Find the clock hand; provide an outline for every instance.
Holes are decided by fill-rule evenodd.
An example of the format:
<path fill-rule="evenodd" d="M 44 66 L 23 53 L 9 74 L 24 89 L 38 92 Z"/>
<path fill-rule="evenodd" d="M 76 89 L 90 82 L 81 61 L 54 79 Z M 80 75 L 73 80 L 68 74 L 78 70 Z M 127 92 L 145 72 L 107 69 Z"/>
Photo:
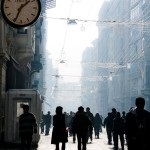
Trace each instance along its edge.
<path fill-rule="evenodd" d="M 18 12 L 16 16 L 13 20 L 15 23 L 23 7 L 25 7 L 30 1 L 31 0 L 28 1 L 23 4 L 20 4 L 22 5 L 18 8 Z"/>

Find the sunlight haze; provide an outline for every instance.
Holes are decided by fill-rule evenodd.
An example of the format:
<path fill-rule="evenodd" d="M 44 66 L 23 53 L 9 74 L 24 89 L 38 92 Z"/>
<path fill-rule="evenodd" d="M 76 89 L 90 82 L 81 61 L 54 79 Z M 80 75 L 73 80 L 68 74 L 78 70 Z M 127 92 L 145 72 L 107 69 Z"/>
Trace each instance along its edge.
<path fill-rule="evenodd" d="M 67 22 L 66 18 L 82 20 L 97 20 L 98 16 L 98 13 L 102 3 L 103 3 L 103 0 L 72 0 L 74 1 L 68 0 L 57 0 L 56 7 L 47 11 L 47 19 L 48 25 L 47 50 L 50 52 L 52 60 L 54 64 L 58 62 L 58 61 L 62 59 L 66 60 L 67 65 L 63 65 L 63 69 L 61 66 L 61 72 L 66 75 L 71 75 L 69 74 L 81 76 L 81 72 L 80 63 L 82 60 L 82 54 L 86 47 L 92 47 L 92 41 L 96 39 L 98 35 L 96 23 L 85 21 L 78 21 L 76 25 L 68 25 Z M 72 67 L 72 63 L 74 64 Z M 76 81 L 75 79 L 72 80 Z"/>

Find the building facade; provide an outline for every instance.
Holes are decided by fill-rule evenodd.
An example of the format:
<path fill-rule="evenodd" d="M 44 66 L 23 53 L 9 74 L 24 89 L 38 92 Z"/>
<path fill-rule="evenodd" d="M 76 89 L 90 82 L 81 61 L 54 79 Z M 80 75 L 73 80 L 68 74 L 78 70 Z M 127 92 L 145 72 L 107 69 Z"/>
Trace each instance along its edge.
<path fill-rule="evenodd" d="M 42 15 L 46 11 L 42 9 L 41 14 L 41 15 L 35 24 L 31 26 L 23 28 L 14 28 L 7 24 L 3 19 L 1 13 L 0 16 L 0 70 L 0 141 L 4 141 L 4 137 L 5 115 L 5 108 L 6 92 L 10 89 L 35 89 L 40 91 L 42 97 L 45 93 L 45 89 L 44 86 L 45 80 L 44 71 L 42 71 L 44 62 L 44 59 L 41 57 L 44 56 L 44 43 L 43 39 L 44 33 L 44 27 Z M 42 5 L 42 6 L 46 5 L 45 1 Z"/>
<path fill-rule="evenodd" d="M 128 111 L 131 107 L 135 106 L 135 98 L 138 96 L 143 96 L 146 100 L 146 107 L 149 111 L 149 101 L 150 103 L 149 94 L 149 52 L 150 54 L 149 47 L 149 34 L 148 30 L 149 26 L 147 23 L 149 20 L 149 0 L 129 0 L 123 1 L 119 0 L 111 1 L 104 2 L 104 4 L 100 12 L 99 19 L 107 22 L 101 26 L 99 24 L 99 62 L 104 62 L 108 65 L 106 71 L 106 76 L 111 76 L 111 81 L 108 79 L 106 83 L 107 87 L 100 95 L 103 95 L 104 92 L 108 94 L 105 99 L 108 103 L 108 110 L 111 111 L 110 109 L 113 107 L 117 108 L 118 111 Z M 99 70 L 102 74 L 105 70 L 101 68 Z M 104 83 L 100 83 L 101 87 Z"/>

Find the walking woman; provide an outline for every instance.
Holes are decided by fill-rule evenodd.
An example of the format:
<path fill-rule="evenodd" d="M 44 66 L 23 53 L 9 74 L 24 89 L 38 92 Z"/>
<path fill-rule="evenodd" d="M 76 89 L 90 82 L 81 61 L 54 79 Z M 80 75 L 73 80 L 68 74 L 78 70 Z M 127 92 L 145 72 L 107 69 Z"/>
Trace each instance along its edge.
<path fill-rule="evenodd" d="M 95 138 L 99 139 L 99 134 L 102 124 L 102 120 L 99 113 L 96 113 L 94 119 L 94 128 L 95 134 Z"/>
<path fill-rule="evenodd" d="M 68 142 L 68 133 L 66 129 L 65 119 L 65 115 L 62 113 L 63 109 L 61 106 L 58 106 L 56 109 L 56 115 L 53 116 L 53 126 L 52 137 L 51 144 L 55 144 L 56 146 L 56 150 L 59 150 L 59 143 L 63 143 L 62 144 L 61 150 L 65 150 L 65 143 Z"/>

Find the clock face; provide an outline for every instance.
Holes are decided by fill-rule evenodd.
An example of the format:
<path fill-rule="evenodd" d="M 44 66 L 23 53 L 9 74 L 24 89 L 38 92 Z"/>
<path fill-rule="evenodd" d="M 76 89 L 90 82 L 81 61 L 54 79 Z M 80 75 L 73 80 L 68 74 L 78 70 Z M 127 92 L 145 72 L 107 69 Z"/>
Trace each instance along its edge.
<path fill-rule="evenodd" d="M 1 6 L 1 10 L 3 17 L 7 23 L 14 27 L 25 27 L 33 24 L 38 18 L 40 14 L 41 8 L 40 0 L 2 0 Z"/>

